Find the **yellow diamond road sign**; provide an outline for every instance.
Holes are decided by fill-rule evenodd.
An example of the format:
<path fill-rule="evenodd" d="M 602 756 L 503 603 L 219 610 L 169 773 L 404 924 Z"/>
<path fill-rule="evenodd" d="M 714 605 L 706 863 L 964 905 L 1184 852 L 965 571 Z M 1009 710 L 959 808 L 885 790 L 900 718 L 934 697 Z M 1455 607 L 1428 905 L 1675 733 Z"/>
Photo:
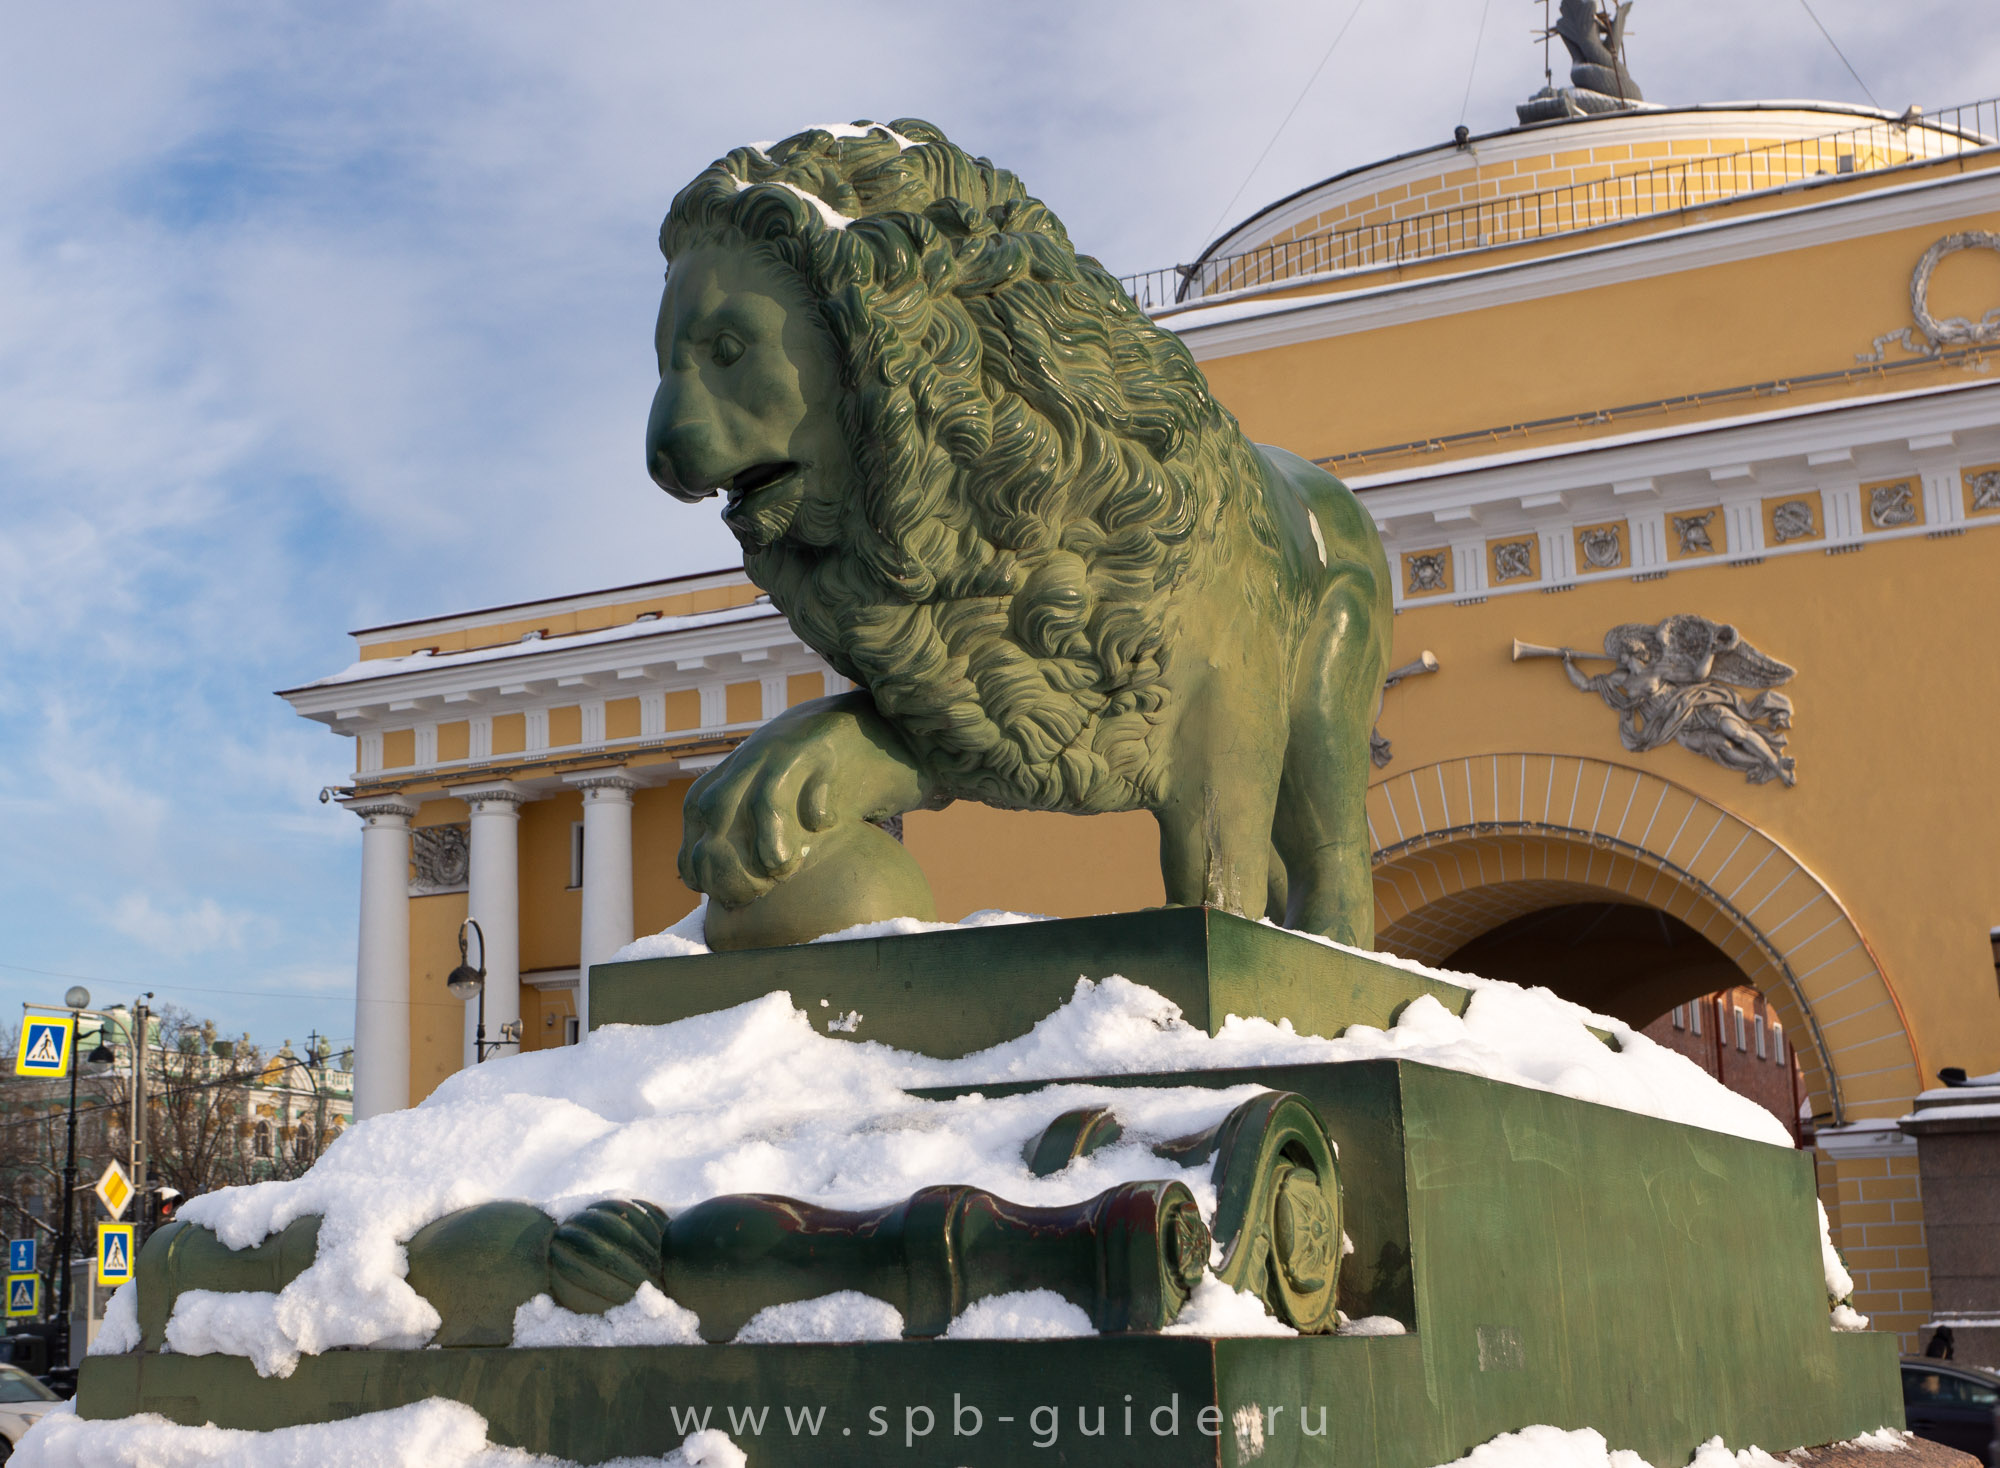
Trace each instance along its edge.
<path fill-rule="evenodd" d="M 115 1160 L 110 1162 L 95 1186 L 94 1190 L 114 1219 L 121 1218 L 133 1195 L 133 1187 L 123 1168 Z"/>
<path fill-rule="evenodd" d="M 133 1261 L 136 1224 L 97 1224 L 96 1281 L 99 1285 L 115 1286 L 127 1283 L 133 1278 Z"/>
<path fill-rule="evenodd" d="M 15 1067 L 15 1075 L 42 1078 L 62 1078 L 68 1074 L 75 1022 L 72 1016 L 30 1016 L 23 1021 Z"/>

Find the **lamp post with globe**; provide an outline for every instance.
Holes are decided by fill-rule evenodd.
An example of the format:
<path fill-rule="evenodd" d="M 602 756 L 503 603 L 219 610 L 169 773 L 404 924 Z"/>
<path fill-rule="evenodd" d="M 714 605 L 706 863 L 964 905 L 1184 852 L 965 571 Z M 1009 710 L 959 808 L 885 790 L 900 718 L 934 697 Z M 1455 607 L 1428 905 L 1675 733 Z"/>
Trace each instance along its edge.
<path fill-rule="evenodd" d="M 483 1063 L 491 1051 L 513 1043 L 518 1049 L 521 1031 L 520 1023 L 516 1021 L 502 1025 L 500 1040 L 486 1041 L 484 1022 L 484 989 L 485 979 L 483 931 L 475 919 L 467 918 L 461 925 L 457 936 L 462 962 L 447 976 L 446 987 L 454 998 L 467 1002 L 477 999 L 475 1039 L 475 1063 Z M 468 961 L 467 929 L 479 937 L 481 964 L 475 968 Z"/>
<path fill-rule="evenodd" d="M 58 1314 L 55 1365 L 64 1371 L 70 1367 L 73 1227 L 74 1195 L 76 1184 L 77 1078 L 85 1063 L 97 1069 L 109 1064 L 116 1058 L 101 1037 L 89 1056 L 78 1062 L 74 1054 L 81 1018 L 89 1013 L 90 994 L 85 988 L 76 985 L 68 990 L 63 1001 L 71 1016 L 72 1063 L 69 1067 L 69 1093 L 61 1227 L 56 1254 L 58 1277 Z"/>

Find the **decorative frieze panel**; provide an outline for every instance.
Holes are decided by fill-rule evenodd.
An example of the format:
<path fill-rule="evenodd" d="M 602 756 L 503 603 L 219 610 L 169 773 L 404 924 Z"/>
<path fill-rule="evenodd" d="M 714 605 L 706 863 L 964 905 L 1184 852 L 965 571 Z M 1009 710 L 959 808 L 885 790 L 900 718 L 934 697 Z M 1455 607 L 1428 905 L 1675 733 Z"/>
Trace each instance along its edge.
<path fill-rule="evenodd" d="M 1533 581 L 1540 578 L 1540 558 L 1538 540 L 1535 535 L 1522 535 L 1487 542 L 1490 584 L 1499 586 L 1514 582 Z"/>
<path fill-rule="evenodd" d="M 1901 478 L 1862 485 L 1861 492 L 1864 529 L 1868 534 L 1923 524 L 1924 519 L 1920 477 L 1911 475 Z"/>
<path fill-rule="evenodd" d="M 461 823 L 419 827 L 412 830 L 409 893 L 412 897 L 467 891 L 469 871 L 469 827 Z"/>
<path fill-rule="evenodd" d="M 1965 513 L 1969 516 L 2000 513 L 2000 464 L 1964 470 L 1962 477 Z"/>
<path fill-rule="evenodd" d="M 1684 512 L 1669 512 L 1665 518 L 1667 556 L 1671 560 L 1678 560 L 1719 555 L 1728 549 L 1728 535 L 1721 505 L 1714 505 Z"/>
<path fill-rule="evenodd" d="M 1453 589 L 1450 547 L 1441 547 L 1434 550 L 1405 553 L 1402 559 L 1404 595 L 1411 597 L 1423 597 L 1447 594 Z"/>
<path fill-rule="evenodd" d="M 1825 538 L 1824 513 L 1817 490 L 1769 499 L 1763 502 L 1765 536 L 1767 546 L 1777 547 Z"/>
<path fill-rule="evenodd" d="M 1629 532 L 1625 520 L 1576 527 L 1575 535 L 1576 565 L 1579 574 L 1585 575 L 1625 569 L 1630 563 L 1628 536 Z"/>

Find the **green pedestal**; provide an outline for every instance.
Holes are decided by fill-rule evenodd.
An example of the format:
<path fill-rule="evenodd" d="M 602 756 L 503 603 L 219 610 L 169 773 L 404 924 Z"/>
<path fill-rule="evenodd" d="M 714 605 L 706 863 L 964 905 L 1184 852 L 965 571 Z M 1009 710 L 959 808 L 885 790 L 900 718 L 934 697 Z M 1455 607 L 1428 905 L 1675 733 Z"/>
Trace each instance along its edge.
<path fill-rule="evenodd" d="M 1592 1427 L 1658 1465 L 1685 1462 L 1706 1438 L 1779 1449 L 1838 1440 L 1903 1421 L 1894 1336 L 1832 1332 L 1822 1285 L 1811 1160 L 1801 1153 L 1415 1063 L 1380 1060 L 1097 1079 L 1110 1086 L 1262 1084 L 1305 1097 L 1338 1147 L 1344 1226 L 1355 1247 L 1342 1264 L 1338 1297 L 1349 1316 L 1389 1315 L 1407 1327 L 1403 1336 L 1211 1340 L 1142 1334 L 1042 1342 L 907 1341 L 865 1345 L 337 1352 L 303 1360 L 290 1380 L 259 1380 L 244 1359 L 141 1354 L 88 1360 L 78 1410 L 98 1419 L 149 1410 L 183 1422 L 259 1428 L 327 1420 L 442 1395 L 485 1414 L 494 1441 L 590 1463 L 669 1451 L 699 1424 L 730 1431 L 760 1468 L 854 1464 L 1322 1465 L 1427 1468 L 1522 1426 Z M 1227 1011 L 1281 1015 L 1326 1034 L 1355 1021 L 1385 1025 L 1409 998 L 1444 987 L 1214 913 L 1167 911 L 1069 923 L 601 967 L 593 974 L 599 1022 L 655 1022 L 790 986 L 795 1000 L 878 1013 L 877 1037 L 954 1055 L 1021 1033 L 1065 996 L 1077 975 L 1121 972 L 1172 995 L 1194 1022 L 1213 1027 Z"/>
<path fill-rule="evenodd" d="M 596 965 L 589 976 L 591 1024 L 660 1024 L 728 1007 L 780 989 L 817 1020 L 859 1012 L 861 1023 L 846 1034 L 944 1058 L 957 1057 L 1019 1037 L 1071 997 L 1077 979 L 1122 974 L 1174 1000 L 1190 1023 L 1214 1033 L 1229 1014 L 1291 1020 L 1302 1033 L 1334 1035 L 1353 1023 L 1387 1028 L 1410 1000 L 1427 993 L 1462 1014 L 1469 992 L 1211 908 L 1169 908 L 1078 919 Z"/>

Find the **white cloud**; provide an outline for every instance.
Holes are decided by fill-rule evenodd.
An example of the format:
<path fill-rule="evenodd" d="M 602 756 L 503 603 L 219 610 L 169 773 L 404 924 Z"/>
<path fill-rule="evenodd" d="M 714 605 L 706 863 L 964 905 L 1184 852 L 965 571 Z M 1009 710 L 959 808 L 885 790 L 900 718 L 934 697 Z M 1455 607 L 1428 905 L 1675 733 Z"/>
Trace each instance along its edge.
<path fill-rule="evenodd" d="M 128 893 L 117 901 L 109 917 L 110 924 L 148 949 L 177 958 L 219 950 L 242 950 L 245 936 L 252 921 L 250 914 L 227 912 L 208 897 L 174 911 L 162 910 L 147 893 Z"/>

